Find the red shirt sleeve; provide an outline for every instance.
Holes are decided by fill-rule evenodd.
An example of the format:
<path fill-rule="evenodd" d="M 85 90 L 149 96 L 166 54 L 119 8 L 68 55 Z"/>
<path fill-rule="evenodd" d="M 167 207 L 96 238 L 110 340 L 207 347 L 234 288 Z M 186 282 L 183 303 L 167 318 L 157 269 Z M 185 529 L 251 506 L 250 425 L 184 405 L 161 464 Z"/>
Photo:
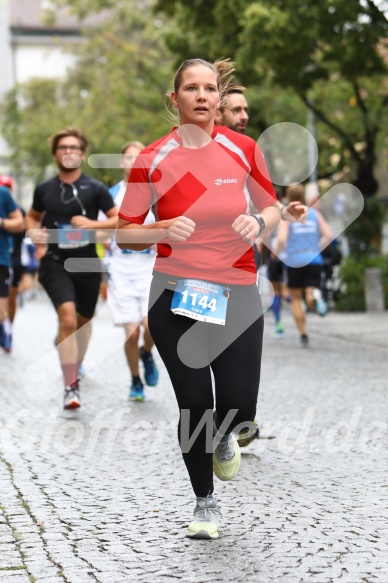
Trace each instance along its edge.
<path fill-rule="evenodd" d="M 140 153 L 136 160 L 134 165 L 130 173 L 124 197 L 118 215 L 122 218 L 127 221 L 139 224 L 143 224 L 146 217 L 152 204 L 153 199 L 152 180 L 152 175 L 150 175 L 150 168 L 148 162 L 150 157 L 145 154 Z"/>

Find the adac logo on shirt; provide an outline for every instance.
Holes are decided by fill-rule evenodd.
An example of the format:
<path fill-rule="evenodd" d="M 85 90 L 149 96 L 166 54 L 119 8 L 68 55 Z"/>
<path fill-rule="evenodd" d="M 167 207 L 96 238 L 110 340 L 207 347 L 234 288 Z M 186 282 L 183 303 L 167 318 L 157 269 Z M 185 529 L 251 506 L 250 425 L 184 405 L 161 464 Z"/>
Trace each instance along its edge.
<path fill-rule="evenodd" d="M 228 179 L 217 178 L 215 181 L 215 185 L 219 186 L 223 184 L 237 184 L 238 180 L 235 178 L 226 178 Z"/>

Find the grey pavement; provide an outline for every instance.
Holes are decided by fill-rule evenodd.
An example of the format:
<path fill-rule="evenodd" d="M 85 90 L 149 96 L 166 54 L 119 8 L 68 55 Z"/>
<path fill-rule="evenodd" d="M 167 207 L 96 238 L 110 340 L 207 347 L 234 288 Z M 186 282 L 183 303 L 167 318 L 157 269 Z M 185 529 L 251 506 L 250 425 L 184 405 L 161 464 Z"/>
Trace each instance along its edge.
<path fill-rule="evenodd" d="M 127 399 L 129 381 L 122 346 L 122 331 L 113 328 L 106 307 L 100 304 L 85 365 L 88 373 L 82 380 L 83 408 L 75 413 L 63 412 L 61 375 L 53 343 L 56 330 L 55 313 L 42 292 L 36 300 L 27 302 L 17 315 L 12 354 L 0 353 L 1 400 L 0 417 L 0 583 L 163 582 L 169 581 L 206 582 L 374 582 L 388 583 L 387 401 L 388 397 L 388 311 L 381 315 L 331 313 L 324 319 L 309 315 L 310 349 L 300 349 L 297 334 L 289 313 L 284 311 L 285 338 L 273 339 L 271 314 L 267 314 L 258 418 L 263 438 L 243 449 L 240 472 L 232 482 L 215 482 L 223 514 L 219 539 L 212 541 L 190 541 L 184 537 L 195 503 L 176 440 L 177 409 L 167 375 L 158 358 L 161 374 L 159 387 L 147 389 L 147 402 L 130 404 Z"/>

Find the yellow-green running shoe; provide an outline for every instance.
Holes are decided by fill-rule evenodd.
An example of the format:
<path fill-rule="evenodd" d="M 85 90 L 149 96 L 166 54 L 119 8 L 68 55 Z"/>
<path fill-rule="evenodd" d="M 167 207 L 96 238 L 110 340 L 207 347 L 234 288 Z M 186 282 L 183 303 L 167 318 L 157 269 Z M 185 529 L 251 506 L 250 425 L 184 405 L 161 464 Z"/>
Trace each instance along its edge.
<path fill-rule="evenodd" d="M 186 533 L 186 537 L 196 539 L 213 539 L 218 538 L 218 524 L 221 513 L 220 507 L 217 505 L 217 501 L 213 495 L 210 494 L 206 497 L 197 497 L 197 502 L 194 511 L 194 519 L 190 524 Z"/>
<path fill-rule="evenodd" d="M 227 481 L 233 479 L 237 473 L 240 466 L 241 455 L 239 445 L 237 441 L 237 437 L 234 433 L 230 433 L 223 436 L 221 440 L 215 449 L 213 455 L 213 470 L 215 474 L 220 480 Z"/>
<path fill-rule="evenodd" d="M 260 434 L 258 425 L 256 421 L 251 422 L 249 427 L 243 428 L 239 433 L 237 437 L 238 443 L 240 447 L 245 447 L 251 443 L 254 439 L 259 439 Z"/>

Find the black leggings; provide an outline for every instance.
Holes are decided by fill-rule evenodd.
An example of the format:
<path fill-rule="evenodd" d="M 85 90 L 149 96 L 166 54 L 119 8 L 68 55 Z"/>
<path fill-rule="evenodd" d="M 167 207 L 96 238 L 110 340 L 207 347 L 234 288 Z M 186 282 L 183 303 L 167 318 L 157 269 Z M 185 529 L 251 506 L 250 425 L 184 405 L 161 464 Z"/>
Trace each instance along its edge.
<path fill-rule="evenodd" d="M 231 287 L 225 326 L 210 323 L 198 322 L 186 317 L 173 314 L 170 309 L 174 286 L 170 285 L 165 277 L 155 274 L 152 282 L 149 309 L 149 328 L 156 346 L 169 374 L 176 396 L 180 413 L 178 436 L 183 456 L 196 496 L 205 496 L 213 491 L 212 452 L 206 446 L 211 438 L 211 422 L 214 406 L 211 371 L 214 376 L 216 407 L 216 424 L 220 427 L 231 409 L 238 411 L 223 432 L 230 432 L 240 423 L 254 420 L 259 389 L 263 330 L 263 320 L 260 296 L 256 285 Z M 186 445 L 182 448 L 182 434 L 191 435 L 204 419 L 204 414 L 210 423 L 203 425 L 188 451 Z M 190 424 L 185 422 L 190 411 Z"/>

